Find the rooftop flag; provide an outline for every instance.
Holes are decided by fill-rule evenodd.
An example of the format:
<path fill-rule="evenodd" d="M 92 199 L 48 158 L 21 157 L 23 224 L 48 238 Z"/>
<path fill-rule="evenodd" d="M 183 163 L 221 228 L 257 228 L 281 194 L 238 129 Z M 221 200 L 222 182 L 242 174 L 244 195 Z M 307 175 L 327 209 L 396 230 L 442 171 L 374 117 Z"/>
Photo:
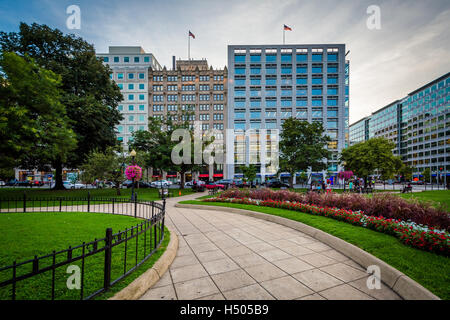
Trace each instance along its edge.
<path fill-rule="evenodd" d="M 195 35 L 190 31 L 189 32 L 189 36 L 190 36 L 194 37 L 192 38 L 195 39 Z"/>
<path fill-rule="evenodd" d="M 284 30 L 292 31 L 292 30 L 289 26 L 285 25 L 284 26 Z"/>

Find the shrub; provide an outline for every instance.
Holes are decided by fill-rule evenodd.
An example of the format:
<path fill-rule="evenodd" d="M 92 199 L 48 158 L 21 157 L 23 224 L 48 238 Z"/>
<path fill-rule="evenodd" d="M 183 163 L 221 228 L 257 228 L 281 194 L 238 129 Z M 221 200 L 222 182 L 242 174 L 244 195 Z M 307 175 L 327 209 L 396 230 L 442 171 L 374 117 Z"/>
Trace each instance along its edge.
<path fill-rule="evenodd" d="M 313 192 L 301 193 L 284 190 L 276 191 L 264 188 L 265 189 L 249 190 L 230 189 L 218 195 L 221 198 L 246 198 L 258 200 L 267 200 L 297 202 L 305 204 L 311 204 L 323 207 L 334 207 L 347 210 L 357 211 L 361 210 L 368 216 L 382 217 L 406 221 L 411 221 L 417 224 L 430 226 L 439 229 L 444 229 L 450 232 L 450 214 L 443 209 L 432 207 L 430 203 L 422 202 L 415 200 L 407 200 L 389 193 L 375 193 L 371 198 L 361 194 L 351 193 L 344 193 L 340 194 L 336 193 L 320 194 Z"/>

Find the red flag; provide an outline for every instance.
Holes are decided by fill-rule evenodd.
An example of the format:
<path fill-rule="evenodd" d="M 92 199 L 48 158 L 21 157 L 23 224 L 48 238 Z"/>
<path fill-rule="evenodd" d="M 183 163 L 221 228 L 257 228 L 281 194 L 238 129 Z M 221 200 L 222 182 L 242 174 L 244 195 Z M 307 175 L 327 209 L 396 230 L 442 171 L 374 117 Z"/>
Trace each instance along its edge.
<path fill-rule="evenodd" d="M 284 26 L 284 30 L 292 31 L 292 30 L 289 26 L 285 25 Z"/>
<path fill-rule="evenodd" d="M 194 37 L 192 38 L 195 39 L 195 35 L 190 31 L 189 32 L 189 36 L 190 36 Z"/>

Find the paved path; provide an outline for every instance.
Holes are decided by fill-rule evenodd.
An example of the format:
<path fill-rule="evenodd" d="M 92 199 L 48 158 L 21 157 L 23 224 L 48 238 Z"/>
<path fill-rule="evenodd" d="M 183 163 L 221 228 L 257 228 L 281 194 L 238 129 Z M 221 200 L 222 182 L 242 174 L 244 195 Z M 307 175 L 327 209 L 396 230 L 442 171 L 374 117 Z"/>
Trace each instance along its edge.
<path fill-rule="evenodd" d="M 383 284 L 380 290 L 369 290 L 366 285 L 368 275 L 363 268 L 350 259 L 328 246 L 296 230 L 259 219 L 226 212 L 188 209 L 174 207 L 179 198 L 167 200 L 167 214 L 166 223 L 174 229 L 179 238 L 179 248 L 177 256 L 169 269 L 159 281 L 141 297 L 142 300 L 177 299 L 181 300 L 192 299 L 203 299 L 207 300 L 220 299 L 286 299 L 399 299 L 401 298 Z M 183 200 L 196 198 L 197 194 L 183 197 Z"/>

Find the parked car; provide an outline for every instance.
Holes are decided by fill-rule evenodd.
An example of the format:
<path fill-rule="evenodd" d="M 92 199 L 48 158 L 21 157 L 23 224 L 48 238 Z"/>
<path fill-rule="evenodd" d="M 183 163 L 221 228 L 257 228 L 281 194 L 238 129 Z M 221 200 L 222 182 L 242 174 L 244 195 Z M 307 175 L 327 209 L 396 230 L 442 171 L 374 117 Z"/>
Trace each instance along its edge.
<path fill-rule="evenodd" d="M 224 184 L 221 184 L 214 182 L 211 181 L 205 184 L 206 189 L 216 189 L 216 188 L 220 189 L 224 189 L 226 188 Z"/>
<path fill-rule="evenodd" d="M 230 187 L 233 183 L 233 180 L 231 179 L 222 179 L 215 182 L 219 184 L 225 185 L 226 188 Z"/>
<path fill-rule="evenodd" d="M 6 184 L 4 181 L 0 181 L 0 186 L 5 186 Z"/>
<path fill-rule="evenodd" d="M 266 187 L 271 188 L 289 188 L 289 185 L 280 181 L 279 179 L 271 179 L 264 183 L 264 184 Z"/>
<path fill-rule="evenodd" d="M 193 185 L 193 180 L 191 181 L 189 181 L 185 183 L 185 187 L 192 187 Z M 198 180 L 196 181 L 198 185 L 202 185 L 206 184 L 205 182 L 201 180 Z"/>
<path fill-rule="evenodd" d="M 150 183 L 150 186 L 154 188 L 160 188 L 165 187 L 165 188 L 171 185 L 173 183 L 167 180 L 157 180 L 159 181 L 154 181 Z"/>

